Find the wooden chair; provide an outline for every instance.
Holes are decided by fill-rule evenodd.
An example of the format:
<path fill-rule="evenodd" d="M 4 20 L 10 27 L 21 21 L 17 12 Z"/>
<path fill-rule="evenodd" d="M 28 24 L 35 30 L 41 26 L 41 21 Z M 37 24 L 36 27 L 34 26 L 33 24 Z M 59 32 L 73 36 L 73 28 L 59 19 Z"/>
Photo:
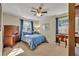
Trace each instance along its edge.
<path fill-rule="evenodd" d="M 58 36 L 59 40 L 59 46 L 61 42 L 64 42 L 65 44 L 65 49 L 67 45 L 67 37 L 63 34 L 61 34 Z"/>

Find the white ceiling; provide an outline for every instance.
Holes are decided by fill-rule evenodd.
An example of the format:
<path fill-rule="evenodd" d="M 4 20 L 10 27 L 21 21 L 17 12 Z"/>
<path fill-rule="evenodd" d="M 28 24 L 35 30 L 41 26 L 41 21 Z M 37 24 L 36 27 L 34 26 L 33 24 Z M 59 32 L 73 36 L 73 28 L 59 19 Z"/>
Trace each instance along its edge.
<path fill-rule="evenodd" d="M 39 3 L 2 3 L 2 6 L 3 12 L 12 14 L 18 16 L 25 17 L 26 18 L 35 19 L 40 18 L 38 17 L 33 15 L 33 13 L 31 11 L 32 7 L 36 7 L 39 6 Z M 40 17 L 49 16 L 52 15 L 56 15 L 68 12 L 68 4 L 64 3 L 44 3 L 44 8 L 46 8 L 48 12 L 47 14 L 43 14 L 45 15 Z"/>

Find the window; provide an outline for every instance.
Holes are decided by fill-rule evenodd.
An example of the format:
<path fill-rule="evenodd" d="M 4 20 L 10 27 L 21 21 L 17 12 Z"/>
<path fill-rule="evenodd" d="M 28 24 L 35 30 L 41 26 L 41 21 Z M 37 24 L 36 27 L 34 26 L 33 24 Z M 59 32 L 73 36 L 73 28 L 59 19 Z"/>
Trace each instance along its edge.
<path fill-rule="evenodd" d="M 32 33 L 32 25 L 30 21 L 23 21 L 23 32 Z"/>
<path fill-rule="evenodd" d="M 75 24 L 75 30 L 79 35 L 79 17 L 74 18 L 76 19 Z"/>
<path fill-rule="evenodd" d="M 68 34 L 68 17 L 64 17 L 62 18 L 58 18 L 58 33 L 64 33 Z M 75 24 L 75 33 L 76 31 L 79 35 L 79 17 L 74 18 L 76 19 Z"/>
<path fill-rule="evenodd" d="M 63 33 L 68 34 L 68 17 L 61 17 L 63 18 L 58 18 L 58 33 Z"/>
<path fill-rule="evenodd" d="M 29 21 L 21 19 L 20 32 L 20 37 L 23 37 L 25 35 L 30 34 L 28 35 L 33 34 L 33 21 Z"/>

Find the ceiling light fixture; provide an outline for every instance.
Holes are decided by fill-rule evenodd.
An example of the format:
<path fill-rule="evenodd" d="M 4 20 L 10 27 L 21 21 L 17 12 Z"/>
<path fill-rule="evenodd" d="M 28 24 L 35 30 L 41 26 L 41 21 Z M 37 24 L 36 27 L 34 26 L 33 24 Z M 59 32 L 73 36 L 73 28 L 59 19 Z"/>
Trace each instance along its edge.
<path fill-rule="evenodd" d="M 44 4 L 40 4 L 37 8 L 33 7 L 32 8 L 31 12 L 32 12 L 36 13 L 33 15 L 39 16 L 43 16 L 44 13 L 47 13 L 47 11 L 43 8 Z"/>
<path fill-rule="evenodd" d="M 38 13 L 35 15 L 39 16 L 42 16 L 42 13 Z"/>

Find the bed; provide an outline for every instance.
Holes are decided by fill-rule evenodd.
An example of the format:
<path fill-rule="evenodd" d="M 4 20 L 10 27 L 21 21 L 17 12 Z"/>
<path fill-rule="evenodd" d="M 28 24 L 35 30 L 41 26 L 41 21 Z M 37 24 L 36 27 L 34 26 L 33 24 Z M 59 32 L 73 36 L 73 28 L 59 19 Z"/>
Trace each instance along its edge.
<path fill-rule="evenodd" d="M 34 34 L 30 35 L 23 35 L 21 39 L 23 41 L 27 43 L 28 43 L 29 47 L 33 50 L 40 44 L 45 43 L 43 42 L 47 42 L 46 37 L 40 34 Z"/>

